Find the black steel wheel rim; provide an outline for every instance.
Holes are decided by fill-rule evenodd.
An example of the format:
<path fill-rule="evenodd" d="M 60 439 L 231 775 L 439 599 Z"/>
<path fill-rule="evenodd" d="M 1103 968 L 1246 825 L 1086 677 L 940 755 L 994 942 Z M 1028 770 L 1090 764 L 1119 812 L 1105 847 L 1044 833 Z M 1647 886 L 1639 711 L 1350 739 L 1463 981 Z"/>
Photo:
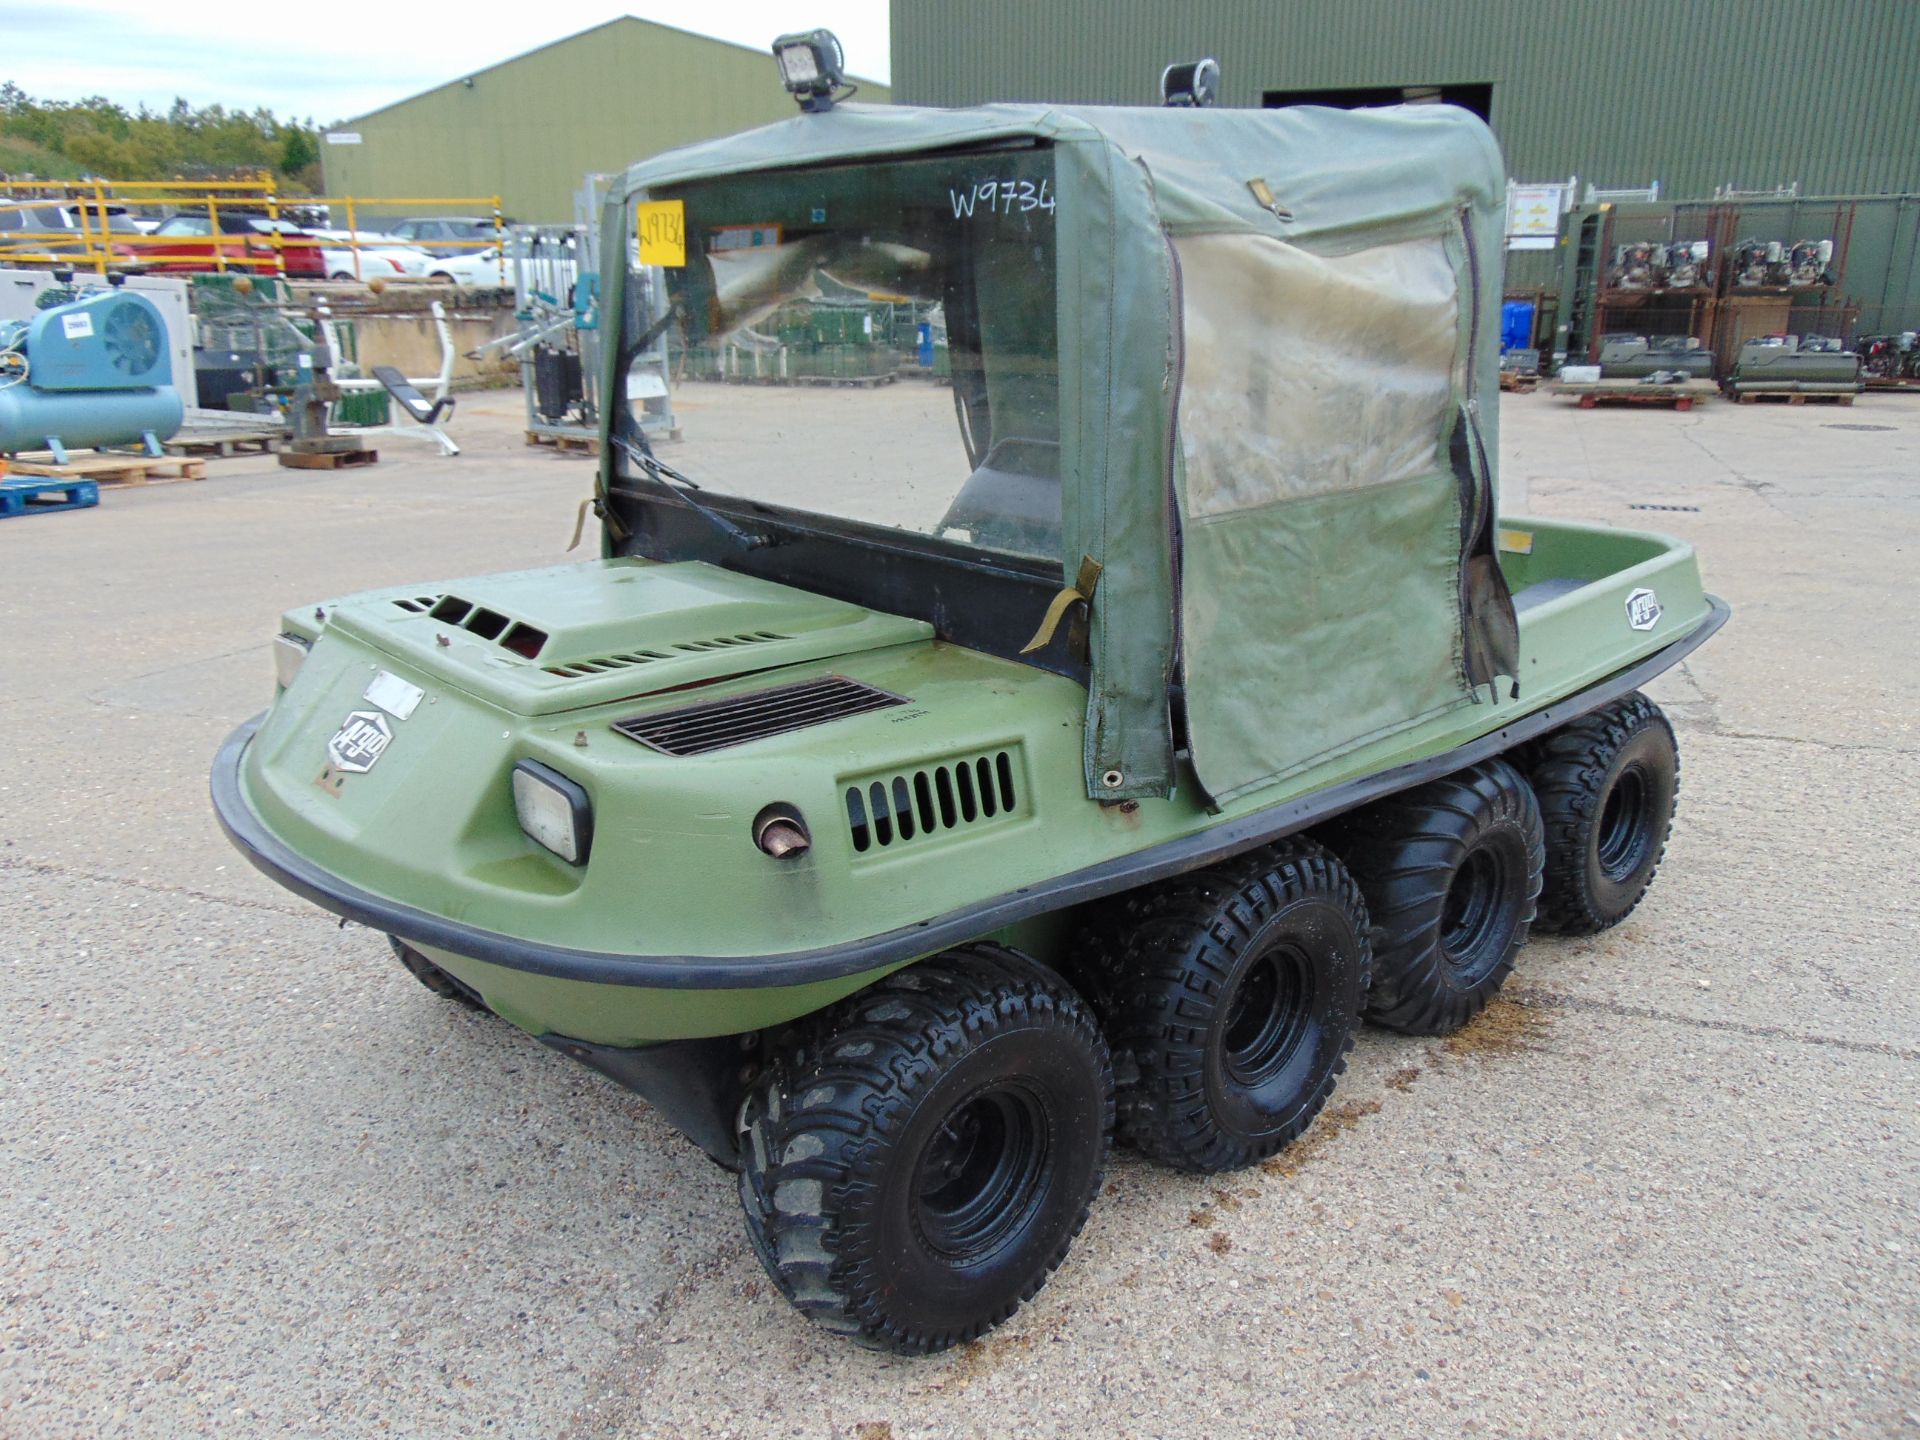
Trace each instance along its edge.
<path fill-rule="evenodd" d="M 1312 1024 L 1307 1001 L 1311 993 L 1310 971 L 1305 955 L 1293 946 L 1280 946 L 1257 957 L 1241 975 L 1228 1001 L 1222 1044 L 1224 1068 L 1229 1079 L 1242 1087 L 1255 1088 L 1274 1078 L 1293 1061 Z"/>
<path fill-rule="evenodd" d="M 1501 950 L 1506 872 L 1500 856 L 1490 847 L 1483 845 L 1471 850 L 1456 872 L 1448 890 L 1442 917 L 1442 951 L 1448 963 L 1471 981 L 1496 962 Z"/>
<path fill-rule="evenodd" d="M 1051 1156 L 1047 1116 L 1037 1096 L 1017 1083 L 1005 1082 L 973 1093 L 948 1112 L 922 1152 L 911 1193 L 915 1227 L 932 1252 L 952 1264 L 965 1264 L 988 1256 L 1024 1227 L 1044 1202 Z"/>
<path fill-rule="evenodd" d="M 1643 863 L 1648 847 L 1651 794 L 1647 776 L 1638 765 L 1631 765 L 1622 771 L 1607 793 L 1597 831 L 1597 851 L 1600 868 L 1608 879 L 1619 882 L 1630 878 Z"/>

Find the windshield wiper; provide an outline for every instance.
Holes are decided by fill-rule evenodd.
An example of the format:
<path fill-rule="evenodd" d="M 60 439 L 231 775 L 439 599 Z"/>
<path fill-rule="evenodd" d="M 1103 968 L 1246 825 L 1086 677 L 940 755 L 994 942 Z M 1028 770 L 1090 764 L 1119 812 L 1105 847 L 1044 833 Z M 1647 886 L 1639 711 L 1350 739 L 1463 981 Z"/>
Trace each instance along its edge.
<path fill-rule="evenodd" d="M 674 500 L 703 517 L 741 548 L 750 551 L 774 544 L 771 536 L 744 530 L 693 497 L 689 492 L 702 489 L 697 483 L 657 458 L 642 431 L 631 436 L 616 433 L 612 437 L 615 444 Z"/>

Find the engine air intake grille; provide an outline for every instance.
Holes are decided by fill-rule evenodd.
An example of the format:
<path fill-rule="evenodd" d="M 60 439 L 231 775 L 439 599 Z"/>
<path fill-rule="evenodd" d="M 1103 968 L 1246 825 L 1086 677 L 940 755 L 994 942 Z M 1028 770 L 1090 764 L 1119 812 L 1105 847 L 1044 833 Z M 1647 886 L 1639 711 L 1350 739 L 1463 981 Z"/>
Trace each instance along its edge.
<path fill-rule="evenodd" d="M 895 845 L 1016 813 L 1018 806 L 1014 760 L 1008 751 L 928 765 L 913 772 L 850 785 L 845 794 L 852 843 L 856 852 Z"/>
<path fill-rule="evenodd" d="M 528 659 L 536 658 L 550 637 L 546 632 L 455 595 L 407 597 L 395 599 L 392 604 L 410 613 L 426 614 L 429 618 L 462 628 Z"/>
<path fill-rule="evenodd" d="M 770 688 L 732 697 L 615 721 L 613 729 L 655 750 L 674 756 L 699 755 L 776 735 L 907 703 L 907 699 L 842 676 L 827 676 L 820 679 Z"/>

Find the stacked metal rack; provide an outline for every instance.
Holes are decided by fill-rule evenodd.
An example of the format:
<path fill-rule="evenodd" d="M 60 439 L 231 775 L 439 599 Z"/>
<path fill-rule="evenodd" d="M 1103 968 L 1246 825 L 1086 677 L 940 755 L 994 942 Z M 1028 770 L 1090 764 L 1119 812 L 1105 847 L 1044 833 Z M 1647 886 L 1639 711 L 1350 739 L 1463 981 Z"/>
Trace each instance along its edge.
<path fill-rule="evenodd" d="M 1769 196 L 1721 198 L 1713 201 L 1601 203 L 1577 206 L 1567 215 L 1568 260 L 1562 270 L 1553 348 L 1571 361 L 1598 361 L 1607 336 L 1695 336 L 1714 356 L 1717 371 L 1730 370 L 1745 342 L 1761 336 L 1788 333 L 1839 337 L 1849 332 L 1861 309 L 1845 290 L 1856 227 L 1866 197 L 1813 198 Z"/>
<path fill-rule="evenodd" d="M 569 225 L 515 225 L 508 231 L 508 253 L 514 288 L 516 332 L 495 344 L 520 363 L 525 398 L 527 443 L 588 452 L 596 447 L 602 402 L 601 258 L 597 222 L 606 176 L 590 176 L 575 198 L 575 221 Z M 631 362 L 627 391 L 643 432 L 651 438 L 677 438 L 678 428 L 672 407 L 668 347 L 664 334 Z M 643 301 L 650 304 L 663 284 L 657 270 L 636 271 Z"/>

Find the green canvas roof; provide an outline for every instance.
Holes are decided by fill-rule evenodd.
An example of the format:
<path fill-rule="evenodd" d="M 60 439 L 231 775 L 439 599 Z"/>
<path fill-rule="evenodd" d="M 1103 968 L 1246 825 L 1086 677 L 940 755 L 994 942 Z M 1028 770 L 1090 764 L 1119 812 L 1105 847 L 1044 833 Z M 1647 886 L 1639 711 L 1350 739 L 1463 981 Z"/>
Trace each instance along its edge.
<path fill-rule="evenodd" d="M 608 200 L 606 255 L 625 253 L 628 201 L 651 188 L 735 173 L 1035 140 L 1053 144 L 1057 179 L 1062 476 L 1066 553 L 1102 566 L 1089 609 L 1092 671 L 1085 761 L 1089 794 L 1103 800 L 1166 794 L 1181 777 L 1176 750 L 1185 743 L 1195 780 L 1216 804 L 1251 793 L 1358 744 L 1466 703 L 1516 664 L 1513 611 L 1492 556 L 1494 412 L 1477 401 L 1495 385 L 1505 173 L 1491 132 L 1471 113 L 1445 106 L 1257 111 L 998 105 L 963 110 L 847 105 L 655 157 L 631 168 Z M 620 275 L 608 275 L 608 314 L 620 314 Z"/>

